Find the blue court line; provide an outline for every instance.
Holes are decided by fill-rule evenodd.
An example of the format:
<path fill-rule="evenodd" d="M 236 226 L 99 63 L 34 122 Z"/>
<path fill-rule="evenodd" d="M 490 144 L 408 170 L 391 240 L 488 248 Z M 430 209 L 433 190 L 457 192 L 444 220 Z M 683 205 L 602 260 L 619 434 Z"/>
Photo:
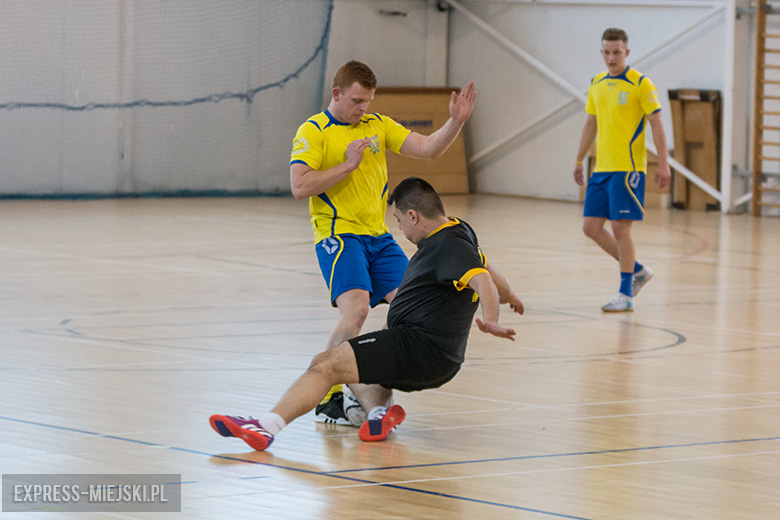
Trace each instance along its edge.
<path fill-rule="evenodd" d="M 395 466 L 376 468 L 366 468 L 346 470 L 338 470 L 327 473 L 331 474 L 350 473 L 366 471 L 376 471 L 400 469 L 432 467 L 458 465 L 526 460 L 555 458 L 594 455 L 599 455 L 623 453 L 668 449 L 746 443 L 769 441 L 780 441 L 780 436 L 774 437 L 717 441 L 678 444 L 602 450 L 535 455 L 458 461 L 413 465 Z"/>
<path fill-rule="evenodd" d="M 576 520 L 595 520 L 588 518 L 564 514 L 490 501 L 430 491 L 396 484 L 389 484 L 353 477 L 335 474 L 339 472 L 322 472 L 250 460 L 242 458 L 223 455 L 216 455 L 211 453 L 179 447 L 161 445 L 161 444 L 94 432 L 86 430 L 0 416 L 1 420 L 88 435 L 138 444 L 153 447 L 166 448 L 180 452 L 205 456 L 215 458 L 271 467 L 284 470 L 316 476 L 333 478 L 355 483 L 374 485 L 400 490 L 407 491 L 472 503 L 487 505 L 549 516 L 557 518 Z M 185 483 L 196 483 L 199 481 L 188 481 Z"/>

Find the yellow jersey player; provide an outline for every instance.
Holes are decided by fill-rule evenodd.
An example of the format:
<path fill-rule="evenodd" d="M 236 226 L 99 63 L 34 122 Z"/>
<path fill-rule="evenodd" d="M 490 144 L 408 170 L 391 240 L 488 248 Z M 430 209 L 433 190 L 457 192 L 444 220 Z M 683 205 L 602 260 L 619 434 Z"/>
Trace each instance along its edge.
<path fill-rule="evenodd" d="M 575 162 L 574 177 L 578 185 L 585 185 L 582 162 L 597 135 L 596 163 L 593 174 L 588 181 L 585 198 L 583 232 L 609 254 L 619 261 L 621 281 L 618 295 L 601 308 L 606 312 L 628 312 L 634 310 L 634 298 L 653 275 L 652 269 L 638 262 L 631 234 L 632 222 L 643 219 L 646 161 L 645 129 L 649 121 L 658 155 L 656 181 L 661 188 L 668 186 L 671 176 L 667 155 L 666 139 L 661 119 L 657 89 L 651 80 L 626 64 L 628 37 L 624 30 L 612 28 L 603 32 L 601 53 L 608 70 L 594 77 L 590 85 L 586 107 L 587 116 Z M 605 228 L 606 219 L 611 222 L 611 232 Z"/>
<path fill-rule="evenodd" d="M 326 110 L 313 116 L 300 126 L 294 139 L 290 165 L 291 189 L 297 200 L 308 198 L 319 265 L 330 293 L 330 303 L 340 311 L 340 319 L 326 346 L 330 349 L 359 334 L 370 309 L 382 302 L 390 303 L 395 296 L 408 262 L 407 258 L 390 233 L 385 223 L 388 183 L 386 155 L 390 151 L 417 158 L 433 159 L 444 153 L 454 141 L 473 110 L 476 94 L 473 82 L 469 82 L 459 93 L 452 92 L 449 108 L 450 118 L 442 127 L 427 136 L 410 131 L 387 116 L 367 112 L 378 83 L 373 71 L 360 61 L 350 61 L 339 68 L 333 79 L 331 100 Z M 317 421 L 359 426 L 365 421 L 366 414 L 354 401 L 363 402 L 372 388 L 356 384 L 350 386 L 353 396 L 335 385 L 315 411 Z M 344 407 L 351 411 L 348 418 Z"/>

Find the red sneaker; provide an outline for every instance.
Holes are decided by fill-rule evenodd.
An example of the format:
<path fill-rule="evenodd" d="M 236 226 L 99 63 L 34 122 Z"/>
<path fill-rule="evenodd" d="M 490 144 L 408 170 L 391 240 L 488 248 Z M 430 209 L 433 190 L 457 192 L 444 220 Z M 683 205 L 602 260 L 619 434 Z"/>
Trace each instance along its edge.
<path fill-rule="evenodd" d="M 245 441 L 249 446 L 258 451 L 263 451 L 269 447 L 275 436 L 263 428 L 255 418 L 248 417 L 221 415 L 211 415 L 209 422 L 213 429 L 219 434 L 224 437 L 236 437 Z"/>
<path fill-rule="evenodd" d="M 405 412 L 401 406 L 396 404 L 387 409 L 385 413 L 380 415 L 374 419 L 370 419 L 364 423 L 359 430 L 359 438 L 364 441 L 377 441 L 384 440 L 396 427 L 402 423 L 405 418 Z"/>

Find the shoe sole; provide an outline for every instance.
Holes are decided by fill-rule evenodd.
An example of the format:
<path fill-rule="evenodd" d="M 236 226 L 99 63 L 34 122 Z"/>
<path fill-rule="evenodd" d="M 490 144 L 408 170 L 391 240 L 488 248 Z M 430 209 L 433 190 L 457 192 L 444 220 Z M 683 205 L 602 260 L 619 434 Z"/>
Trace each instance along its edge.
<path fill-rule="evenodd" d="M 368 420 L 361 426 L 358 434 L 360 439 L 367 442 L 380 441 L 386 439 L 389 434 L 402 423 L 405 418 L 405 412 L 400 405 L 394 405 L 387 410 L 387 414 L 381 419 Z"/>
<path fill-rule="evenodd" d="M 233 437 L 239 438 L 245 442 L 256 451 L 263 451 L 268 448 L 272 441 L 266 435 L 243 428 L 225 416 L 221 415 L 212 415 L 210 419 L 210 423 L 217 433 L 222 434 L 220 430 L 219 425 L 225 428 L 231 433 Z"/>
<path fill-rule="evenodd" d="M 349 420 L 345 418 L 341 418 L 335 419 L 325 415 L 315 415 L 314 421 L 317 423 L 331 424 L 343 426 L 354 426 Z"/>
<path fill-rule="evenodd" d="M 235 437 L 225 425 L 224 416 L 218 415 L 212 415 L 209 420 L 209 422 L 213 430 L 223 437 Z"/>
<path fill-rule="evenodd" d="M 602 308 L 603 313 L 604 312 L 613 313 L 617 313 L 634 312 L 634 307 L 627 309 L 608 309 Z"/>

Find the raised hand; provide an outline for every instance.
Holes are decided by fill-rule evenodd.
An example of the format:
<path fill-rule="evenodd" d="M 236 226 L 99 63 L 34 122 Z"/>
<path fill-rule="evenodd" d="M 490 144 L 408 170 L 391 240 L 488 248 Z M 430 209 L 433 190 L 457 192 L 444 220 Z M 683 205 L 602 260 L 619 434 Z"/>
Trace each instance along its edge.
<path fill-rule="evenodd" d="M 462 124 L 466 122 L 470 116 L 473 110 L 476 97 L 476 89 L 472 80 L 463 87 L 460 93 L 452 92 L 452 94 L 449 108 L 451 117 L 457 122 Z"/>

